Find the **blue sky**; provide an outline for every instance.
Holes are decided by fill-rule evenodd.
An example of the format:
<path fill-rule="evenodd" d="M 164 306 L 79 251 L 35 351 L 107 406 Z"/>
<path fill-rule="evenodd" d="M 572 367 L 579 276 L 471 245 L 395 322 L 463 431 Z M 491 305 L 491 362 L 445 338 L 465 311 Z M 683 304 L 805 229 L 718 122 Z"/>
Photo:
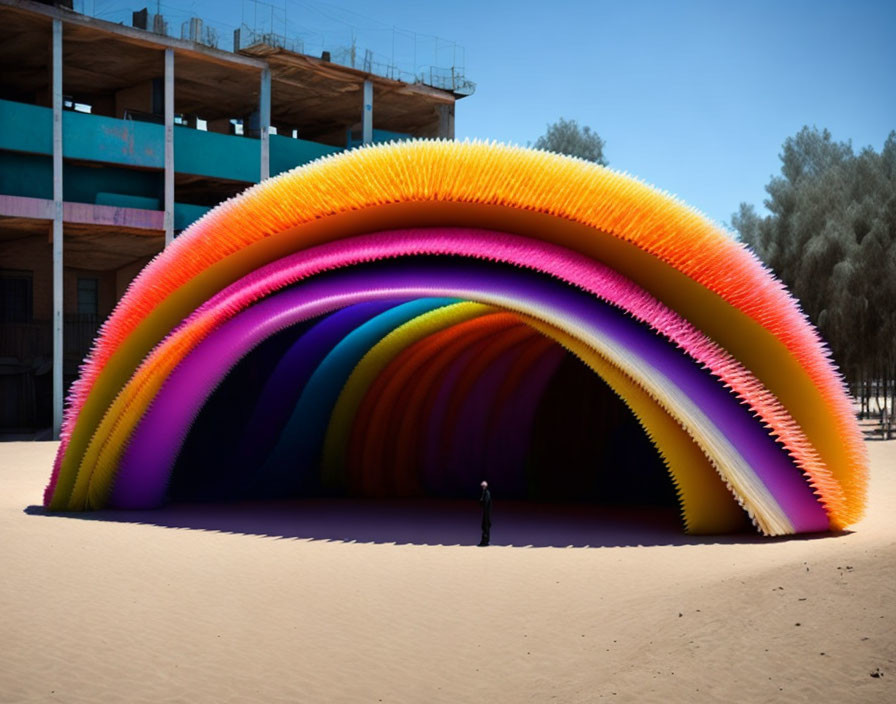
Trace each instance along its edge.
<path fill-rule="evenodd" d="M 271 4 L 198 0 L 170 0 L 159 5 L 164 14 L 189 11 L 223 27 L 246 20 L 301 35 L 310 54 L 324 45 L 349 44 L 353 33 L 358 47 L 406 64 L 449 66 L 454 48 L 424 35 L 435 35 L 462 45 L 467 76 L 477 83 L 476 93 L 456 105 L 456 137 L 483 138 L 521 144 L 533 141 L 561 115 L 592 127 L 604 138 L 610 167 L 625 171 L 678 196 L 719 222 L 728 220 L 742 200 L 761 206 L 769 176 L 779 171 L 778 153 L 784 140 L 806 124 L 830 129 L 835 138 L 879 150 L 890 130 L 896 129 L 896 2 L 796 0 L 742 2 L 682 0 L 508 2 L 502 1 L 403 2 L 398 0 L 271 0 Z M 86 10 L 118 21 L 121 8 L 155 3 L 85 0 Z M 392 27 L 417 33 L 416 43 L 408 32 L 393 35 Z"/>

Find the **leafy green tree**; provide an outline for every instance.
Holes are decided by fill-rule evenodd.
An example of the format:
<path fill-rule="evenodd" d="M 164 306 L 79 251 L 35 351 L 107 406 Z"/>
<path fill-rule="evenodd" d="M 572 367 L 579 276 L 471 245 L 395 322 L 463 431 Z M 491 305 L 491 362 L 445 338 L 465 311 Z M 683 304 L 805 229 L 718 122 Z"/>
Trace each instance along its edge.
<path fill-rule="evenodd" d="M 769 197 L 764 201 L 770 215 L 760 216 L 752 205 L 743 203 L 731 219 L 732 227 L 798 298 L 804 310 L 826 339 L 834 357 L 868 412 L 870 398 L 884 396 L 877 410 L 892 413 L 896 400 L 896 131 L 890 134 L 879 154 L 869 147 L 856 154 L 849 142 L 835 142 L 828 131 L 806 127 L 785 141 L 781 154 L 781 175 L 772 177 L 766 188 Z"/>
<path fill-rule="evenodd" d="M 535 148 L 576 157 L 602 165 L 607 164 L 603 151 L 605 144 L 604 140 L 588 126 L 580 127 L 575 120 L 567 120 L 561 117 L 558 121 L 547 126 L 547 132 L 538 138 L 533 145 Z"/>

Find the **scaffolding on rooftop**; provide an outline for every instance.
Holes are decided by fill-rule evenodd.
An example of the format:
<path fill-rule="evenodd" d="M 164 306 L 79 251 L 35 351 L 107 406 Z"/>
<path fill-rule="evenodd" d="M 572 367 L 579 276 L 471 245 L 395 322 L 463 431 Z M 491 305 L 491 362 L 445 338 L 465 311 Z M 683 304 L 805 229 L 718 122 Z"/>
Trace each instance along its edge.
<path fill-rule="evenodd" d="M 475 91 L 476 83 L 466 78 L 464 66 L 464 49 L 455 42 L 394 27 L 376 26 L 377 21 L 354 14 L 355 23 L 338 18 L 339 8 L 314 0 L 281 0 L 277 2 L 262 0 L 242 0 L 239 22 L 234 15 L 228 22 L 196 17 L 186 0 L 132 0 L 132 8 L 123 9 L 117 2 L 114 9 L 106 9 L 103 0 L 74 0 L 75 11 L 102 19 L 132 25 L 161 35 L 178 37 L 215 48 L 236 52 L 252 46 L 265 45 L 300 54 L 319 56 L 336 64 L 405 83 L 421 84 L 463 96 L 471 95 Z M 317 9 L 321 19 L 317 24 L 296 24 L 291 18 L 304 13 Z M 233 44 L 222 38 L 233 35 Z M 432 62 L 419 59 L 431 55 Z"/>

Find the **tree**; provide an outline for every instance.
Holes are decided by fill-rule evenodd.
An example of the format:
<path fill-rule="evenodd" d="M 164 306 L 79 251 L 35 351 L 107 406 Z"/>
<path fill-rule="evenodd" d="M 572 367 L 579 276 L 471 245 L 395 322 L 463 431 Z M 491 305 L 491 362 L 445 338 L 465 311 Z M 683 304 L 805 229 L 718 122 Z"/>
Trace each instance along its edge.
<path fill-rule="evenodd" d="M 580 127 L 575 120 L 567 120 L 561 117 L 557 122 L 548 125 L 546 133 L 538 138 L 534 144 L 535 148 L 584 159 L 602 165 L 608 164 L 602 151 L 606 143 L 588 126 Z"/>
<path fill-rule="evenodd" d="M 856 155 L 849 142 L 835 142 L 828 131 L 806 127 L 784 142 L 781 155 L 781 175 L 773 177 L 766 187 L 768 216 L 759 216 L 752 205 L 742 203 L 730 222 L 741 238 L 789 288 L 829 345 L 834 358 L 862 403 L 863 412 L 870 412 L 869 398 L 884 396 L 877 410 L 892 414 L 896 400 L 896 132 L 891 132 L 880 154 L 868 147 Z"/>

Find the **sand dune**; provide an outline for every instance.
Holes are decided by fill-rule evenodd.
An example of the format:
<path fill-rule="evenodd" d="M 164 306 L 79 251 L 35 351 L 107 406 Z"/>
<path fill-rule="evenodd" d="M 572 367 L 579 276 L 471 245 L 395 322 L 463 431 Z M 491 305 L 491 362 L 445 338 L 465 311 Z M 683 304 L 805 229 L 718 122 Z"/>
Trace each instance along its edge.
<path fill-rule="evenodd" d="M 446 702 L 739 701 L 896 702 L 896 441 L 867 443 L 872 459 L 871 505 L 867 518 L 849 534 L 786 540 L 741 536 L 719 539 L 688 539 L 667 516 L 536 513 L 496 500 L 493 534 L 497 546 L 478 550 L 476 506 L 341 503 L 292 505 L 180 507 L 138 514 L 102 514 L 101 519 L 47 516 L 37 509 L 56 443 L 7 443 L 0 446 L 0 701 L 131 702 Z"/>

